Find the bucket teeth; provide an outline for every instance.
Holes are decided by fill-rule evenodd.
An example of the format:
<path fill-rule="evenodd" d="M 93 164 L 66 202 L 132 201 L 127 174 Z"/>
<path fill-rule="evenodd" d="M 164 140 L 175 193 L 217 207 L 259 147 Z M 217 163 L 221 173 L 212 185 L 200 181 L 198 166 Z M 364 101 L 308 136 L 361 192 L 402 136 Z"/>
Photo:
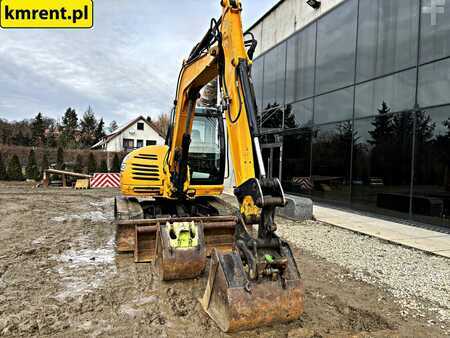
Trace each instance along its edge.
<path fill-rule="evenodd" d="M 275 281 L 269 278 L 256 281 L 252 281 L 248 279 L 239 254 L 235 253 L 222 254 L 214 250 L 211 259 L 210 272 L 204 296 L 200 301 L 203 308 L 224 332 L 232 332 L 250 329 L 295 320 L 301 316 L 304 310 L 304 288 L 292 256 L 288 257 L 289 263 L 288 274 L 284 280 L 279 279 Z"/>

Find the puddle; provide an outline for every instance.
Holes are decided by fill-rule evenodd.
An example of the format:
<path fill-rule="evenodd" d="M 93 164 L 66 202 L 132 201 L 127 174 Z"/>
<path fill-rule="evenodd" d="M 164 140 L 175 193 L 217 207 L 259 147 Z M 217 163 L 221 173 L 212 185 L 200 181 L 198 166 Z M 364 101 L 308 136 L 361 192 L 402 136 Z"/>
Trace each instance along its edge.
<path fill-rule="evenodd" d="M 72 214 L 63 216 L 53 217 L 49 221 L 53 223 L 65 223 L 73 221 L 83 221 L 100 222 L 104 223 L 112 221 L 114 217 L 112 211 L 109 212 L 97 211 L 88 212 L 79 214 Z"/>
<path fill-rule="evenodd" d="M 115 256 L 114 243 L 114 238 L 111 238 L 104 247 L 93 249 L 84 248 L 77 250 L 70 249 L 55 257 L 53 259 L 61 263 L 55 270 L 60 276 L 61 287 L 62 291 L 55 295 L 55 298 L 62 300 L 68 297 L 78 297 L 91 292 L 103 285 L 105 280 L 117 272 L 114 260 Z M 84 238 L 80 238 L 79 241 L 87 244 Z"/>

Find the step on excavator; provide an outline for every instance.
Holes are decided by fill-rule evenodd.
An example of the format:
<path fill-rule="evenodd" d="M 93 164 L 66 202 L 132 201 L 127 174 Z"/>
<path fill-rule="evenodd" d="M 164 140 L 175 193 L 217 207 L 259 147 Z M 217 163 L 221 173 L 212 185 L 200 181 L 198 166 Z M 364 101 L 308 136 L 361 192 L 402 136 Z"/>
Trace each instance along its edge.
<path fill-rule="evenodd" d="M 116 247 L 119 252 L 134 252 L 135 262 L 152 262 L 161 279 L 165 281 L 198 277 L 204 272 L 209 258 L 209 273 L 205 290 L 200 302 L 202 307 L 224 332 L 232 332 L 295 320 L 302 315 L 304 307 L 304 289 L 300 274 L 290 246 L 276 234 L 275 211 L 277 207 L 285 207 L 286 201 L 279 179 L 266 176 L 258 138 L 257 108 L 251 76 L 252 59 L 257 43 L 252 34 L 243 34 L 241 18 L 242 6 L 240 0 L 221 0 L 222 14 L 218 20 L 212 19 L 209 30 L 183 63 L 179 78 L 166 144 L 162 146 L 150 146 L 131 151 L 123 161 L 121 171 L 121 195 L 115 200 L 116 234 Z M 240 207 L 237 213 L 229 210 L 218 197 L 224 190 L 226 142 L 230 150 L 236 185 L 234 192 Z M 222 101 L 217 109 L 198 108 L 197 103 L 201 89 L 217 77 Z M 223 115 L 225 115 L 227 134 L 224 129 Z M 257 226 L 257 235 L 251 229 Z"/>

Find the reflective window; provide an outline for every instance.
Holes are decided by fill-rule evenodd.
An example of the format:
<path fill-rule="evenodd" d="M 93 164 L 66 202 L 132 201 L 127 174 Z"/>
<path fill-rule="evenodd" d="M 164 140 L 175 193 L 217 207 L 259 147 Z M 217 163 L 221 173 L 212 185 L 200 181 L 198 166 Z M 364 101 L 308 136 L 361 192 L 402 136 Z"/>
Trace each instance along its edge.
<path fill-rule="evenodd" d="M 317 93 L 321 93 L 349 85 L 353 83 L 354 77 L 356 34 L 357 1 L 353 0 L 349 0 L 344 3 L 318 21 L 317 54 Z"/>
<path fill-rule="evenodd" d="M 284 118 L 285 119 L 284 123 L 284 127 L 289 129 L 290 128 L 301 128 L 307 126 L 311 126 L 313 122 L 313 99 L 303 101 L 287 105 Z"/>
<path fill-rule="evenodd" d="M 363 81 L 386 74 L 416 65 L 417 59 L 417 51 L 419 19 L 419 0 L 394 1 L 390 0 L 360 0 L 358 43 L 357 81 Z"/>
<path fill-rule="evenodd" d="M 310 194 L 313 188 L 310 170 L 311 138 L 311 129 L 307 128 L 303 128 L 299 134 L 283 136 L 283 151 L 282 174 L 282 180 L 283 188 L 290 193 L 305 194 Z"/>
<path fill-rule="evenodd" d="M 413 209 L 414 218 L 423 222 L 449 226 L 450 224 L 450 106 L 442 107 L 421 111 L 416 114 L 415 168 L 414 172 Z"/>
<path fill-rule="evenodd" d="M 355 118 L 377 115 L 378 110 L 382 106 L 383 102 L 387 104 L 391 112 L 398 112 L 413 108 L 415 103 L 416 79 L 416 70 L 413 69 L 359 85 L 356 87 L 355 110 Z"/>
<path fill-rule="evenodd" d="M 355 120 L 353 157 L 352 192 L 352 202 L 355 207 L 381 212 L 395 216 L 406 217 L 409 212 L 412 142 L 413 117 L 411 113 L 390 114 L 387 107 L 383 107 L 375 118 Z"/>
<path fill-rule="evenodd" d="M 427 62 L 442 58 L 450 55 L 450 1 L 441 2 L 438 7 L 434 7 L 440 12 L 432 14 L 432 4 L 435 0 L 422 0 L 421 29 L 421 41 L 420 56 L 421 63 Z"/>
<path fill-rule="evenodd" d="M 316 24 L 312 24 L 292 37 L 287 42 L 287 59 L 286 82 L 286 103 L 287 103 L 313 96 L 314 84 L 315 51 L 316 43 Z"/>
<path fill-rule="evenodd" d="M 276 107 L 264 111 L 262 114 L 261 121 L 261 130 L 262 132 L 266 132 L 269 130 L 277 129 L 281 129 L 283 126 L 283 120 L 284 112 L 282 108 L 280 107 Z"/>
<path fill-rule="evenodd" d="M 263 110 L 276 106 L 284 104 L 285 81 L 286 49 L 286 43 L 283 43 L 270 51 L 264 56 L 264 74 L 263 97 Z"/>
<path fill-rule="evenodd" d="M 252 74 L 252 79 L 254 87 L 257 105 L 258 105 L 258 110 L 259 112 L 262 108 L 262 104 L 263 76 L 263 66 L 264 58 L 262 57 L 257 59 L 253 62 L 251 74 Z"/>
<path fill-rule="evenodd" d="M 313 195 L 318 198 L 330 200 L 337 202 L 342 202 L 346 203 L 350 201 L 350 166 L 352 138 L 353 133 L 351 121 L 346 121 L 336 124 L 332 124 L 320 126 L 314 132 L 314 136 L 312 150 L 312 169 Z"/>
<path fill-rule="evenodd" d="M 354 88 L 347 88 L 342 90 L 341 90 L 317 97 L 315 104 L 315 113 L 314 120 L 315 124 L 319 124 L 345 120 L 352 118 L 353 114 L 353 100 Z"/>
<path fill-rule="evenodd" d="M 219 119 L 216 117 L 201 116 L 197 115 L 194 120 L 191 133 L 191 143 L 189 149 L 189 162 L 191 177 L 191 185 L 202 184 L 221 184 L 223 181 L 223 150 L 220 135 L 220 130 Z"/>
<path fill-rule="evenodd" d="M 445 104 L 450 102 L 450 58 L 442 61 L 437 62 L 422 66 L 419 69 L 419 92 L 418 97 L 419 105 L 422 107 Z"/>

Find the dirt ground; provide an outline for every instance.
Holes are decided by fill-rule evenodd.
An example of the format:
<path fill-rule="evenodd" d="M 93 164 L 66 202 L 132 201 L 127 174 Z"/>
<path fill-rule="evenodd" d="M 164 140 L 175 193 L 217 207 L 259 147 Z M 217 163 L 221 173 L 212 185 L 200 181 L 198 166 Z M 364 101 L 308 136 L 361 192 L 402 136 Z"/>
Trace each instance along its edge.
<path fill-rule="evenodd" d="M 114 254 L 114 230 L 112 208 L 114 190 L 78 191 L 67 189 L 34 189 L 28 184 L 12 184 L 0 183 L 0 289 L 0 336 L 117 337 L 221 337 L 225 336 L 201 309 L 196 299 L 202 295 L 206 282 L 206 275 L 199 279 L 180 282 L 160 282 L 149 264 L 134 264 L 132 256 Z M 233 336 L 244 337 L 444 337 L 443 330 L 429 324 L 435 320 L 432 316 L 422 318 L 404 317 L 400 307 L 386 291 L 349 278 L 344 269 L 311 255 L 306 248 L 294 248 L 306 288 L 305 313 L 301 319 L 292 323 L 243 332 Z"/>

